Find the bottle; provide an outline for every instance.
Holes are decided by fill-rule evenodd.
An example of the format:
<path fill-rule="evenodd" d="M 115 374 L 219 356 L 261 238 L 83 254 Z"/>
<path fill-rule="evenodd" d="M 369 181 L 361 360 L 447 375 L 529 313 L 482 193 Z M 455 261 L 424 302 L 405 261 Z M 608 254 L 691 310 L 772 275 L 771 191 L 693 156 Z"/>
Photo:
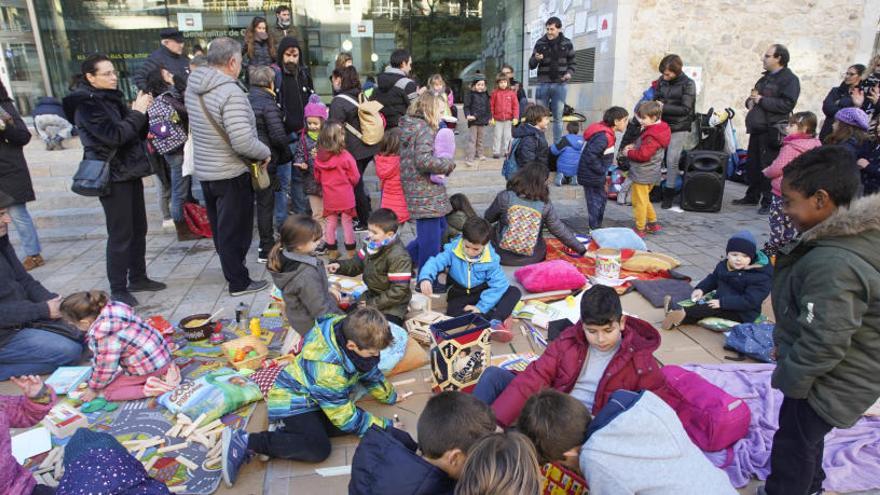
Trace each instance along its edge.
<path fill-rule="evenodd" d="M 260 319 L 255 317 L 250 320 L 249 330 L 251 336 L 259 338 L 261 334 Z"/>
<path fill-rule="evenodd" d="M 235 318 L 236 324 L 239 328 L 243 328 L 242 324 L 244 320 L 246 320 L 249 315 L 249 309 L 248 305 L 243 302 L 240 302 L 237 307 L 235 313 Z"/>

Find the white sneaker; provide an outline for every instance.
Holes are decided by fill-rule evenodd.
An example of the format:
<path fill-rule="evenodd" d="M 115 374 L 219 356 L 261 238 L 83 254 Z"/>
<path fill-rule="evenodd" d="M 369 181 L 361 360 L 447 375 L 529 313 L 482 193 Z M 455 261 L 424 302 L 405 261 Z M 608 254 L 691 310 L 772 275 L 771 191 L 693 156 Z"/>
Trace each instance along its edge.
<path fill-rule="evenodd" d="M 174 229 L 175 227 L 174 221 L 171 219 L 164 219 L 162 223 L 162 229 Z"/>

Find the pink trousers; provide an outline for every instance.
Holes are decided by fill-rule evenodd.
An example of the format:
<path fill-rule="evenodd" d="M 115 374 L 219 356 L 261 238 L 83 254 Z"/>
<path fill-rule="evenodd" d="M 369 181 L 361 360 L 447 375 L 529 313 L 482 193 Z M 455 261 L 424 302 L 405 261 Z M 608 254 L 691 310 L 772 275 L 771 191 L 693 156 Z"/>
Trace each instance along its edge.
<path fill-rule="evenodd" d="M 326 223 L 324 240 L 329 245 L 334 247 L 337 243 L 337 227 L 340 215 L 343 229 L 344 242 L 349 245 L 354 245 L 356 241 L 354 230 L 354 217 L 346 212 L 330 214 L 326 216 Z"/>
<path fill-rule="evenodd" d="M 103 394 L 106 399 L 110 401 L 119 401 L 143 399 L 148 396 L 144 392 L 144 387 L 149 377 L 155 377 L 162 379 L 168 371 L 171 364 L 169 364 L 164 367 L 150 374 L 138 376 L 120 375 L 103 389 Z"/>

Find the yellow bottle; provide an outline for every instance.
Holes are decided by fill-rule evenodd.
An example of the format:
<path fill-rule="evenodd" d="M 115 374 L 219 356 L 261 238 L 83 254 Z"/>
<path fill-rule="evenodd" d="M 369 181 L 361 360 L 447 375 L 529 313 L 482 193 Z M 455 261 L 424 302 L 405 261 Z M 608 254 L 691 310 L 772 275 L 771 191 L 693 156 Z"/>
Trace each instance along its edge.
<path fill-rule="evenodd" d="M 251 336 L 259 338 L 261 335 L 260 319 L 255 317 L 251 319 L 249 326 Z"/>

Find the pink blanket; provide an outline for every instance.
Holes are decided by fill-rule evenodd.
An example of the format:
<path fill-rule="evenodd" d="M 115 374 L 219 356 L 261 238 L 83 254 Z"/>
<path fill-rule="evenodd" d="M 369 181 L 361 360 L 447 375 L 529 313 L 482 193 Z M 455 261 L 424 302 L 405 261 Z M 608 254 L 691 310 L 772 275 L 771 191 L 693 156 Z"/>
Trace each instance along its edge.
<path fill-rule="evenodd" d="M 769 460 L 773 436 L 778 426 L 778 414 L 783 394 L 769 385 L 774 364 L 733 364 L 711 365 L 698 364 L 682 366 L 697 373 L 729 393 L 745 400 L 751 409 L 752 421 L 748 435 L 734 445 L 734 460 L 725 470 L 735 487 L 746 486 L 752 476 L 765 480 L 770 471 Z M 827 476 L 823 486 L 826 491 L 847 492 L 880 488 L 880 417 L 864 417 L 855 425 L 847 430 L 833 429 L 826 438 L 823 467 Z M 726 452 L 715 452 L 706 454 L 715 465 L 722 466 L 726 459 Z"/>

